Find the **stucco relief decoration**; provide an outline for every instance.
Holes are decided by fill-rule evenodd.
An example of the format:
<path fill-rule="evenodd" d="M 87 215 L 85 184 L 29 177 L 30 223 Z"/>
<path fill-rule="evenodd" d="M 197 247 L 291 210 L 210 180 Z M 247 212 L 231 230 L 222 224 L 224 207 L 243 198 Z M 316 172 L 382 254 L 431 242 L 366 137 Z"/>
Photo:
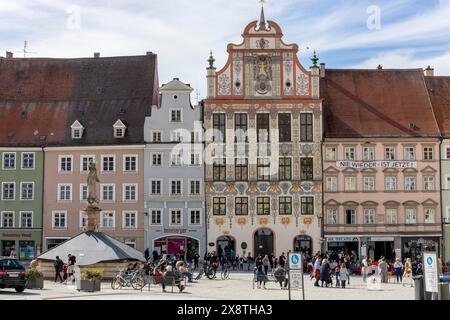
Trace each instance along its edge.
<path fill-rule="evenodd" d="M 232 221 L 234 213 L 234 198 L 230 197 L 227 200 L 227 215 L 229 219 L 229 223 L 231 229 L 232 227 Z"/>
<path fill-rule="evenodd" d="M 281 191 L 279 187 L 277 182 L 272 182 L 270 188 L 269 187 L 269 192 L 273 194 L 277 194 L 281 193 Z"/>
<path fill-rule="evenodd" d="M 269 190 L 270 184 L 271 183 L 265 182 L 258 182 L 257 185 L 258 189 L 262 192 L 267 192 Z"/>
<path fill-rule="evenodd" d="M 298 221 L 300 214 L 300 200 L 298 195 L 295 195 L 293 199 L 293 213 L 295 217 L 296 225 L 297 228 L 298 226 Z"/>
<path fill-rule="evenodd" d="M 242 229 L 247 223 L 247 219 L 242 217 L 238 218 L 237 219 L 237 223 L 241 228 Z"/>
<path fill-rule="evenodd" d="M 219 95 L 231 95 L 231 82 L 230 78 L 227 74 L 223 74 L 218 77 L 218 87 Z"/>
<path fill-rule="evenodd" d="M 303 224 L 306 225 L 309 229 L 309 227 L 312 223 L 313 222 L 313 218 L 309 217 L 305 217 L 307 218 L 303 218 Z"/>
<path fill-rule="evenodd" d="M 211 183 L 207 182 L 205 185 L 206 193 L 213 193 L 214 191 L 213 185 Z"/>
<path fill-rule="evenodd" d="M 255 57 L 253 69 L 255 84 L 255 89 L 257 93 L 264 95 L 268 93 L 268 92 L 272 90 L 271 84 L 272 76 L 272 71 L 271 60 L 270 56 L 262 55 Z"/>
<path fill-rule="evenodd" d="M 297 95 L 301 95 L 305 96 L 309 94 L 309 77 L 306 75 L 302 73 L 299 74 L 298 73 L 296 78 L 297 86 L 296 91 Z"/>
<path fill-rule="evenodd" d="M 304 144 L 302 147 L 302 154 L 306 156 L 312 155 L 314 151 L 314 146 L 310 144 Z"/>
<path fill-rule="evenodd" d="M 279 186 L 281 189 L 283 194 L 288 194 L 289 190 L 291 187 L 291 182 L 281 182 L 279 185 Z"/>
<path fill-rule="evenodd" d="M 235 186 L 239 193 L 240 194 L 242 195 L 246 193 L 245 192 L 247 188 L 247 184 L 245 183 L 236 183 Z"/>
<path fill-rule="evenodd" d="M 281 223 L 286 229 L 287 227 L 291 222 L 291 218 L 289 217 L 281 217 L 280 220 Z"/>
<path fill-rule="evenodd" d="M 258 191 L 258 189 L 256 183 L 253 182 L 249 184 L 249 187 L 247 192 L 251 194 L 253 193 L 257 193 Z"/>
<path fill-rule="evenodd" d="M 269 224 L 269 219 L 266 217 L 262 217 L 258 219 L 258 224 L 262 226 L 265 226 Z"/>
<path fill-rule="evenodd" d="M 304 192 L 309 193 L 311 193 L 312 192 L 314 187 L 314 183 L 312 182 L 307 181 L 303 181 L 302 183 L 301 181 L 301 188 L 302 188 Z"/>
<path fill-rule="evenodd" d="M 234 93 L 237 95 L 241 95 L 242 93 L 242 59 L 241 54 L 237 53 L 236 52 L 233 56 L 234 64 Z"/>
<path fill-rule="evenodd" d="M 225 191 L 226 187 L 226 183 L 222 182 L 215 182 L 214 184 L 214 188 L 216 192 L 221 193 Z"/>
<path fill-rule="evenodd" d="M 294 184 L 293 182 L 291 189 L 291 193 L 298 193 L 302 191 L 302 189 L 300 183 L 296 182 Z"/>
<path fill-rule="evenodd" d="M 216 218 L 215 220 L 215 224 L 220 227 L 224 225 L 225 221 L 225 219 L 221 218 Z"/>
<path fill-rule="evenodd" d="M 283 156 L 287 156 L 292 154 L 292 145 L 290 144 L 289 144 L 284 143 L 280 144 L 280 152 Z"/>
<path fill-rule="evenodd" d="M 262 39 L 256 41 L 256 45 L 258 49 L 268 49 L 269 47 L 269 41 L 263 38 L 260 38 Z"/>
<path fill-rule="evenodd" d="M 254 197 L 251 197 L 249 203 L 249 207 L 251 219 L 251 223 L 253 226 L 254 222 L 256 206 L 256 202 Z"/>
<path fill-rule="evenodd" d="M 321 182 L 317 182 L 315 183 L 314 192 L 318 193 L 322 193 L 322 184 Z"/>
<path fill-rule="evenodd" d="M 284 71 L 285 75 L 284 92 L 287 95 L 292 95 L 293 91 L 292 74 L 293 59 L 291 53 L 286 53 L 283 58 L 284 60 Z"/>

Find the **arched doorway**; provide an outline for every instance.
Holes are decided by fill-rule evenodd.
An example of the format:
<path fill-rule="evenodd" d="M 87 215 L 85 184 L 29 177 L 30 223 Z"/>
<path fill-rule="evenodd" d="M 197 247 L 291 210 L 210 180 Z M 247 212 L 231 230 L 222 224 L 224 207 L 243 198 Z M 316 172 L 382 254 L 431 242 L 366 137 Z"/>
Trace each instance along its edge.
<path fill-rule="evenodd" d="M 293 247 L 294 252 L 303 252 L 308 253 L 311 257 L 312 253 L 312 240 L 310 236 L 304 235 L 298 235 L 294 238 Z"/>
<path fill-rule="evenodd" d="M 273 231 L 267 228 L 262 228 L 257 230 L 256 230 L 254 234 L 254 249 L 255 257 L 259 255 L 270 255 L 275 252 L 274 251 L 274 236 Z"/>
<path fill-rule="evenodd" d="M 236 242 L 234 237 L 230 236 L 221 236 L 217 238 L 216 245 L 216 250 L 218 257 L 222 257 L 222 255 L 226 254 L 229 259 L 231 256 L 231 252 L 235 253 L 236 251 Z"/>

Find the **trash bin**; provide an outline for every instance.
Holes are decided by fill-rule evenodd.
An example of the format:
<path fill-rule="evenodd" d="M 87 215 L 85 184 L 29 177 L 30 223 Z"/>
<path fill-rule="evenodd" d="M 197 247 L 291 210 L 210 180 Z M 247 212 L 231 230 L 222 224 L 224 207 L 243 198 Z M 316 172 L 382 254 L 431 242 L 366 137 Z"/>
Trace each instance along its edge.
<path fill-rule="evenodd" d="M 450 300 L 450 284 L 448 283 L 439 283 L 439 290 L 440 300 Z"/>
<path fill-rule="evenodd" d="M 415 300 L 424 300 L 423 276 L 421 275 L 417 276 L 414 276 L 413 278 L 414 282 L 415 294 Z"/>

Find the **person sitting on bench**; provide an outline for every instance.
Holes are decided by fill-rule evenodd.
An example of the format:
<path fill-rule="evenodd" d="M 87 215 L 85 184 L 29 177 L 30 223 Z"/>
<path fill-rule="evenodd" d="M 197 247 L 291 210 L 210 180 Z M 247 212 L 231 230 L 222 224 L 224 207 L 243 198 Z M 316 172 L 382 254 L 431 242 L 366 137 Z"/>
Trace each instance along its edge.
<path fill-rule="evenodd" d="M 181 284 L 178 278 L 173 271 L 172 266 L 168 266 L 167 265 L 166 270 L 163 275 L 163 280 L 161 281 L 163 292 L 166 292 L 165 288 L 167 284 L 168 285 L 175 285 L 179 288 L 179 292 L 181 292 L 184 290 L 185 286 Z"/>
<path fill-rule="evenodd" d="M 275 279 L 276 277 L 277 282 L 279 282 L 281 289 L 286 288 L 287 288 L 288 282 L 288 280 L 286 276 L 286 271 L 283 267 L 279 265 L 275 270 L 274 273 Z M 283 286 L 284 283 L 284 288 Z"/>

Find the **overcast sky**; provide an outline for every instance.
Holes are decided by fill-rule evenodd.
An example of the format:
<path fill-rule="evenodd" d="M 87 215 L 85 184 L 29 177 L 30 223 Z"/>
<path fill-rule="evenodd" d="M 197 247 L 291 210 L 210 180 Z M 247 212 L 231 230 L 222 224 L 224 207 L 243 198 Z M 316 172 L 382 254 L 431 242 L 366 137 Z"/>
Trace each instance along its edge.
<path fill-rule="evenodd" d="M 165 83 L 176 77 L 199 90 L 201 99 L 205 94 L 205 70 L 210 48 L 214 53 L 217 68 L 221 68 L 227 60 L 226 47 L 229 42 L 240 43 L 243 29 L 251 21 L 259 18 L 260 6 L 258 0 L 36 0 L 0 0 L 0 56 L 7 50 L 12 51 L 18 57 L 26 39 L 31 52 L 27 57 L 88 57 L 99 51 L 103 56 L 138 55 L 151 51 L 158 54 L 160 83 Z M 278 22 L 283 30 L 285 43 L 297 43 L 300 47 L 299 58 L 305 67 L 309 67 L 312 50 L 316 49 L 321 60 L 330 68 L 376 68 L 380 63 L 385 68 L 423 68 L 429 65 L 435 68 L 438 75 L 450 75 L 450 0 L 267 0 L 265 6 L 266 18 Z"/>

